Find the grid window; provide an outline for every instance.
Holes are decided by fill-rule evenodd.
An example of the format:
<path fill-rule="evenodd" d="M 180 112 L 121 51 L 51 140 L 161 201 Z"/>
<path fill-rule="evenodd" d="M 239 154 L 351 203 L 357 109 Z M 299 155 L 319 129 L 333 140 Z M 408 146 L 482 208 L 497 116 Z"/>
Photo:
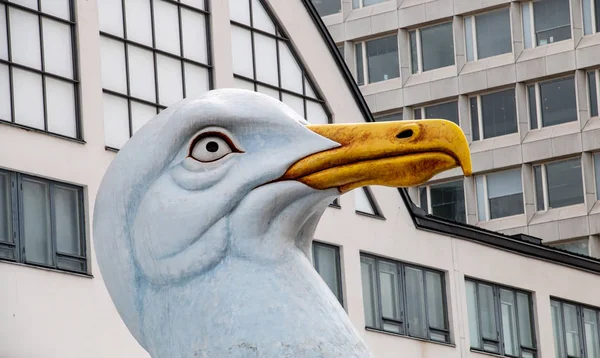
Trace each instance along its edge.
<path fill-rule="evenodd" d="M 600 309 L 576 303 L 553 298 L 551 301 L 551 308 L 555 350 L 555 357 L 560 358 L 569 358 L 573 357 L 582 358 L 595 358 L 600 357 L 600 332 L 599 334 Z"/>
<path fill-rule="evenodd" d="M 596 153 L 593 155 L 594 161 L 594 166 L 595 170 L 594 175 L 595 173 L 595 178 L 596 196 L 597 200 L 600 200 L 600 153 Z"/>
<path fill-rule="evenodd" d="M 570 9 L 569 0 L 545 0 L 543 1 L 538 1 L 522 3 L 522 16 L 524 36 L 525 48 L 531 48 L 569 39 L 571 38 Z"/>
<path fill-rule="evenodd" d="M 79 126 L 79 85 L 73 4 L 70 0 L 14 2 L 0 0 L 0 121 L 35 129 L 66 137 L 80 139 L 81 133 Z"/>
<path fill-rule="evenodd" d="M 536 203 L 537 211 L 543 211 L 549 209 L 584 203 L 583 181 L 582 177 L 581 162 L 580 158 L 571 159 L 533 166 L 534 175 Z"/>
<path fill-rule="evenodd" d="M 383 216 L 373 196 L 373 195 L 368 187 L 361 187 L 354 190 L 355 204 L 355 210 L 357 213 L 366 214 L 373 216 L 381 217 Z"/>
<path fill-rule="evenodd" d="M 210 58 L 208 42 L 208 12 L 204 1 L 146 0 L 131 1 L 121 0 L 98 0 L 101 41 L 101 69 L 102 77 L 105 135 L 105 146 L 118 150 L 141 127 L 163 109 L 183 98 L 198 96 L 211 88 Z"/>
<path fill-rule="evenodd" d="M 467 54 L 467 61 L 472 61 L 502 54 L 512 52 L 512 44 L 509 7 L 481 14 L 465 17 L 465 35 Z"/>
<path fill-rule="evenodd" d="M 560 249 L 579 254 L 584 255 L 589 255 L 589 240 L 586 236 L 585 238 L 583 238 L 552 244 L 552 246 Z"/>
<path fill-rule="evenodd" d="M 582 0 L 583 19 L 584 31 L 584 35 L 588 35 L 600 32 L 600 0 Z"/>
<path fill-rule="evenodd" d="M 361 274 L 366 327 L 424 339 L 441 342 L 449 342 L 449 334 L 445 293 L 445 278 L 442 272 L 406 264 L 394 261 L 361 254 Z"/>
<path fill-rule="evenodd" d="M 479 221 L 485 221 L 505 217 L 517 215 L 524 213 L 524 208 L 523 193 L 521 177 L 521 168 L 508 170 L 479 176 L 476 177 L 476 190 L 478 215 Z"/>
<path fill-rule="evenodd" d="M 378 115 L 374 116 L 374 120 L 377 122 L 396 121 L 403 120 L 403 114 L 400 110 L 400 112 L 394 112 L 394 113 Z"/>
<path fill-rule="evenodd" d="M 311 0 L 316 9 L 318 13 L 321 17 L 334 14 L 341 12 L 341 0 Z"/>
<path fill-rule="evenodd" d="M 577 110 L 575 88 L 574 77 L 567 77 L 528 85 L 528 97 L 530 121 L 530 128 L 534 129 L 556 125 L 570 122 L 577 121 Z"/>
<path fill-rule="evenodd" d="M 517 131 L 516 102 L 514 89 L 470 97 L 470 110 L 473 140 L 486 139 L 518 132 Z"/>
<path fill-rule="evenodd" d="M 341 275 L 340 252 L 339 247 L 317 242 L 313 242 L 312 248 L 313 262 L 315 268 L 341 304 L 343 305 L 342 286 L 341 281 Z"/>
<path fill-rule="evenodd" d="M 536 349 L 532 310 L 532 301 L 530 293 L 523 291 L 487 283 L 479 282 L 468 279 L 466 285 L 470 343 L 472 349 L 498 354 L 504 356 L 530 358 L 536 357 Z"/>
<path fill-rule="evenodd" d="M 68 271 L 83 272 L 87 271 L 84 232 L 83 207 L 83 188 L 29 176 L 14 172 L 0 171 L 0 259 L 20 262 L 38 266 L 50 267 Z"/>
<path fill-rule="evenodd" d="M 466 223 L 466 211 L 463 179 L 446 183 L 430 185 L 419 188 L 419 199 L 420 207 L 425 210 L 430 214 L 459 222 Z"/>
<path fill-rule="evenodd" d="M 453 122 L 458 125 L 459 124 L 458 111 L 458 104 L 457 100 L 456 101 L 444 103 L 422 107 L 414 108 L 413 113 L 414 119 L 445 119 Z M 423 113 L 426 115 L 423 117 Z"/>
<path fill-rule="evenodd" d="M 267 5 L 264 0 L 230 0 L 230 11 L 232 38 L 233 71 L 237 88 L 248 89 L 268 95 L 283 102 L 311 123 L 324 124 L 329 122 L 330 115 L 321 96 L 317 92 L 283 28 L 277 22 L 271 14 Z"/>
<path fill-rule="evenodd" d="M 445 23 L 409 31 L 409 37 L 411 53 L 411 68 L 413 74 L 444 67 L 455 65 L 453 35 L 452 22 Z"/>
<path fill-rule="evenodd" d="M 595 117 L 599 115 L 598 109 L 598 105 L 600 101 L 600 70 L 595 70 L 587 72 L 588 86 L 588 96 L 590 112 L 590 117 Z"/>
<path fill-rule="evenodd" d="M 369 6 L 373 5 L 387 1 L 388 0 L 352 0 L 352 8 L 355 9 Z"/>
<path fill-rule="evenodd" d="M 358 84 L 361 85 L 384 81 L 390 79 L 399 77 L 399 62 L 397 36 L 394 35 L 355 44 L 357 80 Z"/>

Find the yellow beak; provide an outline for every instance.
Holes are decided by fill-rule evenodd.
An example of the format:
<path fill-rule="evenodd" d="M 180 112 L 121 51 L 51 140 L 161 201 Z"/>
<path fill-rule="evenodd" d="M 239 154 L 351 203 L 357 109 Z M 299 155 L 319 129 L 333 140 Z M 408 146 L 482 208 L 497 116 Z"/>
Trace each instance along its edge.
<path fill-rule="evenodd" d="M 350 124 L 308 125 L 307 129 L 342 145 L 339 147 L 310 155 L 293 164 L 280 180 L 297 180 L 315 189 L 327 189 L 337 187 L 341 193 L 360 187 L 370 185 L 379 185 L 395 187 L 407 187 L 422 184 L 438 173 L 459 166 L 467 177 L 472 173 L 471 161 L 468 143 L 460 127 L 450 121 L 438 119 Z"/>

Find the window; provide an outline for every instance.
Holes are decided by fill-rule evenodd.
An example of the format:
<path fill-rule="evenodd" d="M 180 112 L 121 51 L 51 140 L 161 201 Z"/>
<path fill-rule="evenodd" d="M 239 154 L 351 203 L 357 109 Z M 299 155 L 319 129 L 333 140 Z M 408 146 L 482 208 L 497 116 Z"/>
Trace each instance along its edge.
<path fill-rule="evenodd" d="M 470 97 L 470 110 L 473 140 L 477 140 L 491 138 L 517 132 L 516 103 L 514 89 Z"/>
<path fill-rule="evenodd" d="M 557 208 L 572 205 L 584 203 L 583 183 L 580 158 L 573 159 L 566 160 L 545 164 L 537 165 L 533 167 L 534 173 L 535 188 L 536 206 L 538 211 L 542 211 L 553 208 Z"/>
<path fill-rule="evenodd" d="M 595 33 L 600 32 L 600 0 L 582 0 L 583 19 L 584 31 L 584 35 L 587 35 Z"/>
<path fill-rule="evenodd" d="M 568 77 L 532 84 L 528 86 L 528 95 L 530 122 L 530 128 L 534 129 L 556 125 L 569 122 L 577 121 L 577 112 L 575 88 L 574 77 Z"/>
<path fill-rule="evenodd" d="M 570 14 L 570 7 L 569 0 L 545 0 L 543 1 L 526 2 L 522 4 L 522 16 L 525 48 L 531 48 L 569 39 L 571 38 Z"/>
<path fill-rule="evenodd" d="M 455 65 L 452 23 L 451 22 L 441 24 L 419 29 L 413 30 L 409 32 L 411 59 L 411 68 L 413 74 L 453 65 Z"/>
<path fill-rule="evenodd" d="M 359 85 L 378 82 L 399 77 L 399 64 L 397 35 L 367 41 L 355 44 L 356 65 L 357 81 Z"/>
<path fill-rule="evenodd" d="M 458 125 L 459 124 L 458 111 L 458 101 L 449 102 L 440 104 L 432 105 L 425 107 L 415 108 L 413 112 L 414 119 L 423 119 L 422 113 L 425 112 L 425 119 L 444 119 L 449 120 L 453 122 Z"/>
<path fill-rule="evenodd" d="M 425 186 L 419 188 L 419 199 L 420 207 L 433 215 L 459 222 L 466 223 L 465 200 L 463 179 L 446 183 Z"/>
<path fill-rule="evenodd" d="M 208 46 L 208 14 L 206 5 L 203 0 L 179 2 L 167 0 L 140 0 L 136 1 L 116 0 L 98 0 L 101 41 L 101 56 L 105 135 L 105 146 L 118 149 L 140 128 L 164 108 L 185 97 L 197 96 L 211 88 L 210 57 Z"/>
<path fill-rule="evenodd" d="M 465 35 L 467 54 L 467 61 L 472 61 L 502 54 L 512 52 L 512 44 L 509 7 L 503 9 L 497 10 L 473 16 L 465 17 Z"/>
<path fill-rule="evenodd" d="M 339 247 L 317 242 L 313 242 L 313 264 L 315 268 L 341 304 L 343 305 L 341 277 L 341 268 Z"/>
<path fill-rule="evenodd" d="M 521 178 L 521 168 L 509 170 L 482 175 L 476 177 L 476 190 L 478 215 L 479 221 L 483 221 L 522 214 L 524 213 L 524 209 L 523 192 Z"/>
<path fill-rule="evenodd" d="M 552 244 L 552 246 L 560 249 L 579 254 L 584 255 L 589 255 L 589 240 L 586 236 L 585 238 L 572 240 L 555 244 Z"/>
<path fill-rule="evenodd" d="M 555 357 L 560 358 L 578 357 L 579 358 L 595 358 L 600 357 L 600 336 L 599 331 L 600 309 L 552 298 L 551 301 L 551 308 L 554 337 L 555 351 Z"/>
<path fill-rule="evenodd" d="M 0 259 L 8 260 L 69 271 L 83 272 L 87 270 L 83 212 L 83 192 L 81 188 L 67 184 L 51 181 L 14 172 L 0 171 Z"/>
<path fill-rule="evenodd" d="M 369 6 L 384 2 L 388 0 L 352 0 L 352 8 L 355 9 Z"/>
<path fill-rule="evenodd" d="M 367 187 L 362 187 L 354 190 L 355 204 L 355 210 L 357 213 L 370 215 L 371 216 L 383 217 L 375 200 L 369 188 Z"/>
<path fill-rule="evenodd" d="M 600 96 L 600 70 L 595 70 L 587 72 L 588 84 L 589 103 L 590 113 L 589 117 L 595 117 L 599 115 L 598 109 L 598 105 Z"/>
<path fill-rule="evenodd" d="M 403 120 L 403 113 L 401 112 L 397 112 L 393 113 L 380 115 L 375 115 L 373 119 L 377 122 L 396 121 Z"/>
<path fill-rule="evenodd" d="M 600 153 L 595 153 L 593 156 L 594 159 L 595 177 L 596 196 L 597 200 L 600 200 Z"/>
<path fill-rule="evenodd" d="M 271 14 L 267 5 L 264 0 L 230 0 L 230 9 L 232 45 L 233 69 L 236 87 L 251 90 L 268 95 L 283 102 L 311 123 L 328 124 L 330 115 L 326 108 L 325 103 L 317 92 L 286 34 L 282 28 Z"/>
<path fill-rule="evenodd" d="M 449 335 L 447 315 L 447 307 L 445 295 L 445 278 L 442 272 L 361 254 L 361 274 L 366 327 L 434 341 L 449 342 Z"/>
<path fill-rule="evenodd" d="M 312 0 L 312 2 L 321 17 L 334 14 L 341 12 L 341 0 Z"/>
<path fill-rule="evenodd" d="M 79 125 L 79 81 L 75 35 L 75 21 L 72 1 L 40 1 L 0 2 L 0 121 L 10 123 L 51 133 L 66 137 L 80 139 L 82 134 Z"/>
<path fill-rule="evenodd" d="M 531 294 L 524 291 L 467 279 L 466 283 L 470 344 L 472 350 L 479 350 L 506 356 L 532 358 L 536 356 L 536 349 L 532 310 L 532 303 Z"/>
<path fill-rule="evenodd" d="M 341 45 L 337 45 L 337 48 L 342 57 L 343 59 L 345 55 L 344 54 L 344 46 L 342 43 Z"/>

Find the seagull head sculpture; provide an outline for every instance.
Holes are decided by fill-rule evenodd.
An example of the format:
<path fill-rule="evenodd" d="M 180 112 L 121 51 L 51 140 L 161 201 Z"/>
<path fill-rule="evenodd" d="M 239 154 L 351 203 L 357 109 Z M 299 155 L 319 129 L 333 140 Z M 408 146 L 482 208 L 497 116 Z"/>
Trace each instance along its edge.
<path fill-rule="evenodd" d="M 122 319 L 137 341 L 155 358 L 178 357 L 366 357 L 372 356 L 337 300 L 310 263 L 310 247 L 318 221 L 328 204 L 340 194 L 365 185 L 404 187 L 422 183 L 441 171 L 460 166 L 468 176 L 471 172 L 470 154 L 464 134 L 456 124 L 443 120 L 402 121 L 381 123 L 310 125 L 284 104 L 267 96 L 243 90 L 226 89 L 212 91 L 196 99 L 186 99 L 164 110 L 136 133 L 117 154 L 107 171 L 98 191 L 94 213 L 94 242 L 101 273 L 110 295 Z"/>

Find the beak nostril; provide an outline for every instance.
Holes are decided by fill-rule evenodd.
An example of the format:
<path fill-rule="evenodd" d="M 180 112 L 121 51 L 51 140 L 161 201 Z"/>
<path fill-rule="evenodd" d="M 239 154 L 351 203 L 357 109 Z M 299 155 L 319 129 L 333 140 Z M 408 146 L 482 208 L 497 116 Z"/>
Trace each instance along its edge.
<path fill-rule="evenodd" d="M 406 138 L 410 138 L 413 134 L 413 130 L 409 129 L 408 129 L 399 133 L 396 137 L 400 139 Z"/>

